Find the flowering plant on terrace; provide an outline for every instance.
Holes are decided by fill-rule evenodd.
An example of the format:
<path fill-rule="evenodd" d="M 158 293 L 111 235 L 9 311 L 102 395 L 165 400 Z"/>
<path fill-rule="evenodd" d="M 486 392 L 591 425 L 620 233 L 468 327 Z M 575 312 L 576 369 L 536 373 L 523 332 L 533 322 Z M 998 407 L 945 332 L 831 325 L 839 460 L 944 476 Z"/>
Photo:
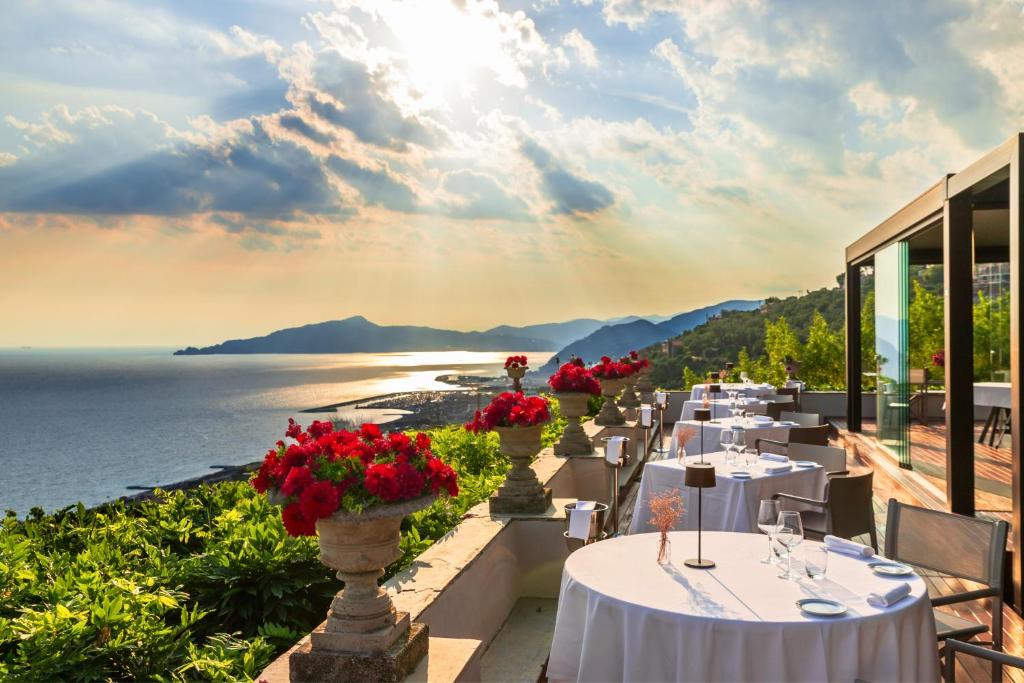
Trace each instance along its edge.
<path fill-rule="evenodd" d="M 630 351 L 629 355 L 621 358 L 620 362 L 628 364 L 633 368 L 633 372 L 635 373 L 650 366 L 650 362 L 648 358 L 639 356 L 638 352 L 634 351 Z"/>
<path fill-rule="evenodd" d="M 509 356 L 506 360 L 504 365 L 505 369 L 525 367 L 528 365 L 528 360 L 526 355 L 519 355 L 517 356 Z"/>
<path fill-rule="evenodd" d="M 521 392 L 503 392 L 494 398 L 488 406 L 481 411 L 476 411 L 473 419 L 464 425 L 465 429 L 475 433 L 490 431 L 496 427 L 530 427 L 548 422 L 551 418 L 547 400 L 538 396 L 527 397 Z"/>
<path fill-rule="evenodd" d="M 600 385 L 591 372 L 583 366 L 570 362 L 563 365 L 548 379 L 548 383 L 555 392 L 580 392 L 595 395 L 600 395 Z"/>
<path fill-rule="evenodd" d="M 426 495 L 443 493 L 452 496 L 458 495 L 457 478 L 453 469 L 432 454 L 430 437 L 420 432 L 413 438 L 399 432 L 383 434 L 375 424 L 364 424 L 359 431 L 336 430 L 331 422 L 315 421 L 305 430 L 290 418 L 286 436 L 295 442 L 289 445 L 282 440 L 266 453 L 263 463 L 250 483 L 260 493 L 268 492 L 283 503 L 282 517 L 286 530 L 293 536 L 315 535 L 315 520 L 328 517 L 338 511 L 359 512 L 369 507 L 412 500 Z"/>
<path fill-rule="evenodd" d="M 608 356 L 602 356 L 600 362 L 591 368 L 591 373 L 596 377 L 600 379 L 618 379 L 632 375 L 635 371 L 631 363 L 618 362 L 614 361 Z"/>

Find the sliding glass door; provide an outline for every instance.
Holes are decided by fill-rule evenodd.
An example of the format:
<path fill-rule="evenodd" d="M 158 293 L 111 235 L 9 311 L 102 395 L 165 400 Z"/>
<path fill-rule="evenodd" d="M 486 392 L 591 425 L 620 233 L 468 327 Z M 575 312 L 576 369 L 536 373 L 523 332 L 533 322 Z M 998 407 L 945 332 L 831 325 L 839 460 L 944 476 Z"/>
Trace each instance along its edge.
<path fill-rule="evenodd" d="M 875 345 L 877 380 L 877 439 L 898 458 L 901 467 L 910 468 L 909 430 L 908 361 L 908 246 L 906 242 L 898 242 L 876 253 L 874 257 L 875 292 Z"/>

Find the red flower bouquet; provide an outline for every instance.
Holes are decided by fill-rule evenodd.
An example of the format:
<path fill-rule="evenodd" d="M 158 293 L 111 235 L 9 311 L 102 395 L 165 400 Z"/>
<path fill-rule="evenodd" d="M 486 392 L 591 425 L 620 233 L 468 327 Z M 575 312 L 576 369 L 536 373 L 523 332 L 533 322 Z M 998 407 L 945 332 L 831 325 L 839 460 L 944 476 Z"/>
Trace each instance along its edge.
<path fill-rule="evenodd" d="M 630 351 L 629 355 L 620 359 L 620 362 L 629 364 L 633 369 L 634 373 L 638 372 L 650 366 L 650 361 L 645 357 L 640 357 L 637 351 Z"/>
<path fill-rule="evenodd" d="M 582 366 L 570 362 L 563 365 L 548 379 L 548 383 L 555 392 L 580 392 L 595 395 L 600 394 L 600 385 L 591 372 Z"/>
<path fill-rule="evenodd" d="M 527 355 L 519 355 L 517 356 L 510 356 L 505 360 L 504 369 L 527 367 L 528 363 Z"/>
<path fill-rule="evenodd" d="M 937 367 L 944 368 L 945 364 L 945 354 L 944 350 L 940 350 L 932 355 L 932 364 Z"/>
<path fill-rule="evenodd" d="M 591 368 L 591 373 L 596 377 L 600 379 L 618 379 L 630 376 L 635 372 L 631 363 L 617 362 L 606 356 L 602 356 L 600 362 Z"/>
<path fill-rule="evenodd" d="M 282 516 L 286 530 L 293 536 L 314 535 L 316 519 L 329 517 L 339 510 L 358 512 L 369 507 L 412 500 L 430 494 L 445 493 L 451 496 L 458 495 L 457 477 L 451 468 L 432 454 L 430 437 L 420 432 L 413 438 L 399 432 L 383 434 L 375 424 L 364 424 L 359 431 L 335 430 L 332 422 L 314 421 L 306 430 L 290 418 L 286 436 L 296 442 L 289 445 L 280 440 L 266 455 L 263 463 L 250 482 L 259 493 L 270 492 L 273 497 L 283 501 Z"/>
<path fill-rule="evenodd" d="M 542 424 L 550 420 L 550 413 L 547 401 L 543 398 L 535 396 L 526 397 L 522 392 L 504 392 L 493 399 L 489 405 L 482 411 L 476 411 L 473 420 L 463 425 L 467 430 L 477 433 L 489 431 L 497 427 L 527 427 Z"/>

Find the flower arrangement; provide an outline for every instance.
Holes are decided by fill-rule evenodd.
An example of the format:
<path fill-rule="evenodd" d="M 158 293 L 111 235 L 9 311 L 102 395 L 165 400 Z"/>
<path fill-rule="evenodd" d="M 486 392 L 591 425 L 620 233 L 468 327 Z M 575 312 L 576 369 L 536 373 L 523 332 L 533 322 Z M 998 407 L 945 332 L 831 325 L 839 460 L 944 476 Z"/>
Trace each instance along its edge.
<path fill-rule="evenodd" d="M 264 461 L 250 483 L 260 493 L 270 492 L 275 498 L 283 499 L 282 518 L 287 532 L 293 536 L 310 536 L 316 533 L 316 520 L 332 516 L 337 511 L 360 512 L 366 508 L 411 500 L 430 494 L 445 493 L 450 496 L 458 495 L 457 477 L 453 469 L 432 454 L 430 437 L 420 432 L 413 438 L 399 432 L 383 434 L 375 424 L 364 424 L 359 431 L 336 430 L 330 421 L 314 421 L 306 430 L 290 418 L 286 436 L 295 442 L 287 446 L 282 440 L 266 453 Z"/>
<path fill-rule="evenodd" d="M 504 369 L 512 369 L 524 367 L 527 367 L 528 363 L 527 355 L 514 355 L 507 358 L 504 365 Z"/>
<path fill-rule="evenodd" d="M 940 350 L 932 355 L 932 364 L 937 367 L 944 368 L 945 364 L 945 355 L 944 350 Z"/>
<path fill-rule="evenodd" d="M 631 363 L 619 361 L 613 361 L 609 356 L 602 356 L 599 363 L 593 366 L 591 370 L 592 375 L 600 379 L 620 379 L 632 375 L 635 371 Z"/>
<path fill-rule="evenodd" d="M 528 427 L 546 423 L 551 417 L 547 400 L 538 396 L 527 397 L 521 392 L 503 392 L 494 398 L 488 406 L 481 411 L 476 411 L 473 419 L 464 425 L 466 430 L 476 433 L 490 431 L 497 427 Z"/>
<path fill-rule="evenodd" d="M 620 362 L 627 363 L 632 366 L 634 373 L 640 372 L 642 370 L 651 366 L 649 359 L 645 357 L 641 357 L 636 350 L 629 352 L 628 356 L 625 356 L 620 359 Z"/>
<path fill-rule="evenodd" d="M 580 392 L 595 395 L 600 394 L 600 385 L 591 372 L 583 366 L 570 362 L 563 365 L 548 379 L 548 383 L 555 392 Z"/>
<path fill-rule="evenodd" d="M 649 503 L 649 508 L 651 512 L 651 517 L 649 524 L 657 529 L 659 533 L 659 543 L 657 560 L 659 564 L 665 564 L 669 561 L 670 547 L 667 534 L 675 525 L 680 517 L 685 511 L 680 492 L 677 488 L 653 495 Z"/>
<path fill-rule="evenodd" d="M 677 458 L 681 463 L 685 455 L 685 444 L 697 435 L 697 431 L 695 428 L 687 426 L 680 429 L 676 436 L 678 446 L 677 447 Z"/>

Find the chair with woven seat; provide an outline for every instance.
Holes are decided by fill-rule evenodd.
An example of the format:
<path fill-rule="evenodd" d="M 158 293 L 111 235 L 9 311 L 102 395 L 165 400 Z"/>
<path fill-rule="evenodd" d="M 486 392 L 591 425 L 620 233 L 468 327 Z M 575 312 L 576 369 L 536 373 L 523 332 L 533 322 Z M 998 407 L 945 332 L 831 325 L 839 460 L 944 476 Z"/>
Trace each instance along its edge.
<path fill-rule="evenodd" d="M 802 504 L 814 510 L 800 510 L 804 532 L 822 539 L 827 534 L 849 539 L 862 534 L 867 534 L 870 539 L 870 545 L 877 551 L 878 547 L 872 500 L 873 492 L 873 470 L 863 474 L 830 477 L 827 482 L 823 500 L 818 500 L 786 493 L 776 493 L 771 497 L 775 500 L 784 500 Z"/>
<path fill-rule="evenodd" d="M 829 425 L 820 425 L 812 427 L 792 427 L 789 429 L 788 440 L 784 441 L 762 438 L 755 439 L 754 447 L 759 455 L 762 451 L 762 445 L 770 445 L 784 448 L 796 443 L 823 446 L 827 446 L 829 437 Z"/>
<path fill-rule="evenodd" d="M 815 462 L 824 468 L 828 476 L 833 476 L 849 474 L 847 467 L 847 454 L 845 449 L 838 447 L 798 443 L 790 443 L 785 452 L 791 460 L 801 460 Z"/>
<path fill-rule="evenodd" d="M 775 421 L 780 421 L 782 412 L 791 412 L 794 408 L 794 404 L 791 402 L 776 402 L 768 401 L 765 406 L 767 415 Z"/>
<path fill-rule="evenodd" d="M 889 499 L 885 540 L 885 554 L 888 558 L 980 584 L 983 588 L 934 597 L 930 602 L 935 607 L 988 598 L 990 602 L 993 648 L 1002 651 L 1002 597 L 1004 574 L 1004 558 L 1008 533 L 1008 522 L 987 520 L 909 505 Z M 974 620 L 964 618 L 943 610 L 934 609 L 938 640 L 971 638 L 989 631 L 989 627 Z M 1001 681 L 1001 662 L 993 661 L 993 678 Z"/>
<path fill-rule="evenodd" d="M 776 394 L 780 397 L 789 397 L 796 407 L 796 410 L 800 410 L 800 389 L 796 387 L 789 388 L 783 387 L 776 390 Z"/>
<path fill-rule="evenodd" d="M 820 414 L 814 413 L 808 413 L 788 411 L 781 411 L 779 420 L 795 422 L 800 426 L 819 426 L 821 422 Z"/>

